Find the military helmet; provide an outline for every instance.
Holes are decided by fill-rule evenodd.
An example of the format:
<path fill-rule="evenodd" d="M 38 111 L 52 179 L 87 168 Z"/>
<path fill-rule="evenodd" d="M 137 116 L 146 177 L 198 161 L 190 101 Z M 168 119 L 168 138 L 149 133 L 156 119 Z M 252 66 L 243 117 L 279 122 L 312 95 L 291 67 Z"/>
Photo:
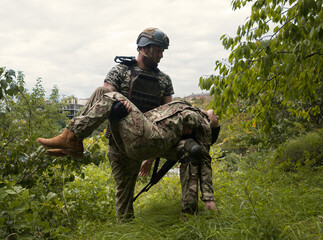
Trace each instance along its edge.
<path fill-rule="evenodd" d="M 137 46 L 140 47 L 144 47 L 150 44 L 152 44 L 160 46 L 164 48 L 164 49 L 168 49 L 169 43 L 169 39 L 167 35 L 163 32 L 157 28 L 147 28 L 142 32 L 141 32 L 137 39 Z"/>

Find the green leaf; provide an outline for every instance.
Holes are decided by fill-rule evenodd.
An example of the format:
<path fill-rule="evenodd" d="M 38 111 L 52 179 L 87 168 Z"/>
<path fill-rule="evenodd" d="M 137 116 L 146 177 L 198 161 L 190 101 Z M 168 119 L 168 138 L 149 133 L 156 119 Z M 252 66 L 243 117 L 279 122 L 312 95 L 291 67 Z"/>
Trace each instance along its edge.
<path fill-rule="evenodd" d="M 7 193 L 11 195 L 16 195 L 17 194 L 14 190 L 10 189 L 9 189 L 5 191 L 7 192 L 5 193 Z"/>
<path fill-rule="evenodd" d="M 5 191 L 7 190 L 1 189 L 0 190 L 0 199 L 1 201 L 7 197 L 8 195 L 9 194 Z"/>
<path fill-rule="evenodd" d="M 51 201 L 57 198 L 57 194 L 52 192 L 51 192 L 49 193 L 48 193 L 46 197 L 46 201 L 50 202 Z"/>
<path fill-rule="evenodd" d="M 34 215 L 32 214 L 25 214 L 25 221 L 28 223 L 32 223 L 34 220 Z"/>

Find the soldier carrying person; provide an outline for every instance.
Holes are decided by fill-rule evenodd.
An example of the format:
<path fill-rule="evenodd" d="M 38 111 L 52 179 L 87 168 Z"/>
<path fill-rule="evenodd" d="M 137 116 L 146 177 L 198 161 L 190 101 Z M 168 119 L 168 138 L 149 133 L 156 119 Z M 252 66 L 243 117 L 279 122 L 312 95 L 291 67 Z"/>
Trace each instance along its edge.
<path fill-rule="evenodd" d="M 104 80 L 104 85 L 96 89 L 80 114 L 80 117 L 85 116 L 101 98 L 105 94 L 111 92 L 118 92 L 127 97 L 141 112 L 145 112 L 154 108 L 172 101 L 173 88 L 171 80 L 169 76 L 158 69 L 158 64 L 163 56 L 164 49 L 168 49 L 169 43 L 168 35 L 156 28 L 147 28 L 137 37 L 137 46 L 138 54 L 137 58 L 117 58 L 118 64 L 111 69 Z M 152 162 L 144 159 L 140 161 L 133 161 L 121 150 L 117 135 L 113 130 L 119 124 L 114 121 L 110 121 L 109 128 L 111 132 L 109 139 L 109 150 L 108 155 L 112 171 L 113 177 L 116 182 L 116 212 L 119 220 L 124 220 L 134 218 L 133 203 L 133 197 L 137 177 L 141 167 L 146 163 Z M 202 200 L 206 203 L 206 207 L 215 210 L 214 195 L 212 185 L 211 157 L 207 156 L 203 156 L 205 161 L 200 164 L 195 164 L 191 161 L 183 160 L 181 166 L 181 173 L 182 191 L 182 198 L 181 200 L 183 213 L 194 213 L 197 209 L 197 191 L 193 193 L 192 186 L 197 190 L 197 184 L 199 178 L 202 191 Z M 197 179 L 196 174 L 192 174 L 193 170 L 201 175 Z M 205 183 L 205 187 L 201 186 Z"/>

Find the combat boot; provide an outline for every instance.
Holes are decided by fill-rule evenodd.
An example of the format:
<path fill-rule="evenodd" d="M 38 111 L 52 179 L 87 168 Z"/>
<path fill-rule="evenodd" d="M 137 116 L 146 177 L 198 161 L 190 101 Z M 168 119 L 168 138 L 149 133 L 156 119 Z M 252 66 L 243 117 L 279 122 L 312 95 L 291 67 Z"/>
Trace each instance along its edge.
<path fill-rule="evenodd" d="M 64 156 L 72 156 L 74 158 L 82 158 L 83 156 L 83 152 L 77 152 L 71 151 L 67 149 L 47 149 L 45 153 L 52 156 L 59 156 L 57 157 Z"/>
<path fill-rule="evenodd" d="M 70 153 L 66 155 L 68 155 L 81 157 L 83 154 L 83 144 L 82 140 L 77 138 L 73 132 L 67 129 L 65 129 L 61 134 L 53 138 L 49 139 L 42 138 L 38 138 L 37 141 L 41 144 L 46 147 L 58 149 L 64 149 L 65 154 L 66 153 Z"/>
<path fill-rule="evenodd" d="M 203 150 L 201 145 L 197 143 L 194 139 L 190 138 L 183 140 L 185 141 L 183 146 L 178 152 L 177 159 L 183 164 L 190 162 L 190 163 L 195 164 L 199 164 L 202 158 Z"/>
<path fill-rule="evenodd" d="M 194 139 L 190 138 L 189 138 L 185 140 L 184 149 L 188 154 L 189 152 L 189 156 L 193 158 L 199 159 L 201 157 L 202 153 L 202 149 L 201 145 L 198 144 Z"/>

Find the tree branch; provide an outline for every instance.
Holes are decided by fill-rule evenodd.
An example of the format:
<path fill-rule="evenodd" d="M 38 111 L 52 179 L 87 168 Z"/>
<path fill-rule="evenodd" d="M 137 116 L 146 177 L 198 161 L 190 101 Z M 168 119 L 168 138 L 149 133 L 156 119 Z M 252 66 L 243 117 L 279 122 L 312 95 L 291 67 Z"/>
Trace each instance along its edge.
<path fill-rule="evenodd" d="M 279 74 L 274 76 L 271 78 L 267 80 L 266 81 L 259 91 L 258 91 L 256 95 L 259 95 L 260 93 L 267 84 L 268 83 L 279 76 L 280 74 L 279 72 Z"/>
<path fill-rule="evenodd" d="M 318 50 L 318 51 L 311 54 L 305 57 L 304 59 L 306 59 L 318 54 L 318 55 L 322 55 L 321 50 L 322 49 Z"/>
<path fill-rule="evenodd" d="M 23 130 L 23 129 L 20 131 L 14 136 L 3 146 L 2 147 L 0 150 L 1 153 L 4 149 L 6 147 L 14 140 L 20 135 Z"/>

